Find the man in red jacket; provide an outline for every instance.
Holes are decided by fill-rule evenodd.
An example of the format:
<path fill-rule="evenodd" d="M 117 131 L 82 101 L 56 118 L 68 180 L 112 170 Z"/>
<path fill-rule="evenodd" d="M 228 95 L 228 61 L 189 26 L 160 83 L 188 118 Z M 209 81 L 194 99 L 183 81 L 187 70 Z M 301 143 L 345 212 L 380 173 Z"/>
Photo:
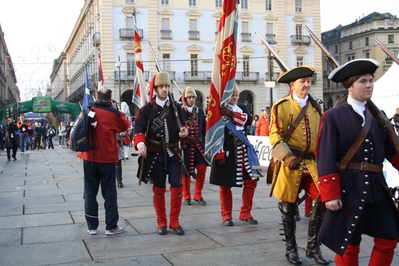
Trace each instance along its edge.
<path fill-rule="evenodd" d="M 111 100 L 112 91 L 108 89 L 100 89 L 97 94 L 97 100 L 94 104 L 92 117 L 96 125 L 94 135 L 94 148 L 83 152 L 79 152 L 77 156 L 83 159 L 84 177 L 85 216 L 88 227 L 88 233 L 92 235 L 97 234 L 97 228 L 99 224 L 98 213 L 98 203 L 96 198 L 101 183 L 102 194 L 104 198 L 106 231 L 105 235 L 112 235 L 124 232 L 124 228 L 117 225 L 119 219 L 117 203 L 117 197 L 115 177 L 115 164 L 119 161 L 118 152 L 118 147 L 116 137 L 116 133 L 126 131 L 130 125 L 124 114 L 116 109 L 116 103 Z"/>
<path fill-rule="evenodd" d="M 269 136 L 270 115 L 270 112 L 268 108 L 261 113 L 261 116 L 258 123 L 256 127 L 255 134 L 257 136 Z"/>

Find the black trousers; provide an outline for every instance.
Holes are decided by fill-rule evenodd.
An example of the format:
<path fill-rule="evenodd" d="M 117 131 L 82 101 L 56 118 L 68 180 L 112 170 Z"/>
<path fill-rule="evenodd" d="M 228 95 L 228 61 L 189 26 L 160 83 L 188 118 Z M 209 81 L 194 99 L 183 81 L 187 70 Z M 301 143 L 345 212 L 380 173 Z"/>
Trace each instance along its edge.
<path fill-rule="evenodd" d="M 9 160 L 11 159 L 11 155 L 12 157 L 12 158 L 16 159 L 17 146 L 16 141 L 14 144 L 13 142 L 13 147 L 6 147 L 8 161 Z M 11 154 L 10 156 L 11 151 L 12 149 L 12 155 Z"/>
<path fill-rule="evenodd" d="M 93 230 L 97 229 L 99 224 L 98 213 L 98 208 L 97 195 L 101 184 L 101 192 L 104 199 L 105 218 L 106 230 L 116 229 L 119 218 L 117 202 L 117 195 L 115 177 L 115 163 L 99 163 L 87 161 L 84 160 L 83 166 L 84 170 L 84 189 L 85 211 L 85 216 L 87 224 L 89 230 Z"/>

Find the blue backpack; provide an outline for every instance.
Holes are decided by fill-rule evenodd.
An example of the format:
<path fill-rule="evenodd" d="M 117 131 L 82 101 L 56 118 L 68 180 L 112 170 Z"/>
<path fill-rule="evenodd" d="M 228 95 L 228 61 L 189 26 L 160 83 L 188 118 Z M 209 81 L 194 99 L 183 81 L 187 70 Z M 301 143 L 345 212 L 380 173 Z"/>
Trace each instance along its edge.
<path fill-rule="evenodd" d="M 91 102 L 86 108 L 82 110 L 77 119 L 75 120 L 70 132 L 70 146 L 73 151 L 87 151 L 90 149 L 95 149 L 95 145 L 94 143 L 96 122 L 94 122 L 93 118 L 95 114 L 92 110 L 93 107 L 99 108 L 113 113 L 119 116 L 121 114 L 115 108 L 110 107 L 108 103 L 97 102 L 93 103 Z"/>
<path fill-rule="evenodd" d="M 95 125 L 93 125 L 92 117 L 89 116 L 92 106 L 91 106 L 82 110 L 78 117 L 74 122 L 70 132 L 70 146 L 73 151 L 86 151 L 90 149 L 95 149 L 94 140 L 94 133 Z M 89 131 L 91 132 L 91 136 L 89 138 Z M 89 130 L 90 126 L 92 128 Z"/>

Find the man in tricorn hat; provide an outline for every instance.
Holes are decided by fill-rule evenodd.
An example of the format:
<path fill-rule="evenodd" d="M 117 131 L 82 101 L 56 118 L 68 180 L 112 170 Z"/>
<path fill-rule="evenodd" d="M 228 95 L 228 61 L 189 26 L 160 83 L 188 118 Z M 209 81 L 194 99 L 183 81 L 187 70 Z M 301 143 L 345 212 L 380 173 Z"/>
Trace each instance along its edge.
<path fill-rule="evenodd" d="M 305 190 L 307 196 L 315 202 L 319 193 L 317 181 L 318 183 L 317 165 L 315 161 L 314 151 L 316 147 L 316 140 L 321 113 L 316 110 L 319 110 L 316 102 L 309 95 L 311 84 L 311 78 L 315 70 L 311 67 L 307 66 L 300 66 L 287 71 L 280 76 L 276 81 L 282 83 L 290 84 L 289 95 L 275 103 L 272 108 L 270 131 L 269 137 L 271 145 L 274 147 L 272 153 L 274 159 L 279 161 L 276 165 L 274 170 L 275 180 L 273 186 L 273 195 L 282 201 L 277 204 L 282 214 L 282 222 L 284 229 L 286 244 L 286 257 L 292 264 L 301 265 L 302 261 L 299 257 L 296 241 L 295 230 L 296 232 L 296 219 L 298 195 L 300 191 Z M 320 248 L 320 243 L 316 237 L 322 218 L 320 208 L 314 208 L 312 215 L 309 220 L 308 237 L 308 242 L 306 250 L 306 256 L 313 259 L 319 264 L 328 265 L 329 261 L 323 257 Z"/>
<path fill-rule="evenodd" d="M 182 172 L 182 161 L 180 145 L 179 144 L 180 140 L 186 138 L 188 134 L 187 128 L 183 122 L 184 118 L 181 106 L 176 104 L 169 92 L 171 81 L 168 72 L 160 72 L 153 76 L 150 85 L 150 97 L 149 102 L 142 107 L 135 122 L 135 132 L 134 141 L 135 147 L 140 156 L 139 161 L 138 178 L 146 184 L 151 177 L 153 182 L 153 202 L 157 218 L 157 231 L 159 235 L 163 235 L 167 234 L 167 223 L 165 199 L 166 185 L 166 178 L 167 174 L 170 187 L 170 216 L 169 227 L 178 235 L 182 235 L 185 233 L 179 222 L 179 218 L 182 201 L 182 194 L 183 190 L 181 178 Z M 157 97 L 152 97 L 154 91 Z"/>
<path fill-rule="evenodd" d="M 202 194 L 206 173 L 206 168 L 207 166 L 204 157 L 204 141 L 206 129 L 206 123 L 204 110 L 202 108 L 195 105 L 197 95 L 195 91 L 192 87 L 186 87 L 182 95 L 183 109 L 186 124 L 189 128 L 188 135 L 186 139 L 186 146 L 184 150 L 184 154 L 185 166 L 188 171 L 188 175 L 182 175 L 184 200 L 186 205 L 191 205 L 191 199 L 190 186 L 191 176 L 195 177 L 195 188 L 193 200 L 197 202 L 201 205 L 206 205 L 206 201 L 203 199 Z M 196 168 L 197 173 L 194 172 Z"/>
<path fill-rule="evenodd" d="M 329 79 L 335 82 L 341 82 L 347 93 L 341 104 L 325 113 L 322 118 L 318 139 L 317 158 L 321 198 L 327 209 L 325 217 L 318 236 L 319 240 L 336 253 L 335 259 L 336 265 L 359 265 L 358 256 L 362 233 L 374 237 L 374 245 L 371 255 L 369 265 L 391 265 L 399 234 L 399 218 L 398 211 L 393 201 L 382 171 L 382 165 L 385 157 L 397 169 L 399 169 L 399 157 L 391 140 L 386 131 L 379 125 L 378 116 L 379 112 L 374 109 L 371 99 L 374 85 L 374 73 L 380 64 L 374 59 L 355 59 L 330 72 Z"/>

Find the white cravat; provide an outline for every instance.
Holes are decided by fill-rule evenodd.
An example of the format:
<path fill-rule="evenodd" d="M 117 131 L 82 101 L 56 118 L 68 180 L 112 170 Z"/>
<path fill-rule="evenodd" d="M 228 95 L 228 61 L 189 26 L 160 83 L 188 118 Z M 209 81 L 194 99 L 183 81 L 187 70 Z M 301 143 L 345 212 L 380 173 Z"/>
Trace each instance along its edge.
<path fill-rule="evenodd" d="M 243 110 L 237 105 L 235 105 L 227 104 L 227 107 L 233 111 L 236 112 L 243 113 Z M 243 130 L 244 128 L 244 127 L 236 125 L 236 129 L 239 130 Z"/>
<path fill-rule="evenodd" d="M 303 99 L 298 97 L 295 93 L 294 91 L 293 93 L 293 100 L 299 103 L 300 107 L 303 108 L 306 104 L 307 98 L 308 100 L 308 95 L 304 96 L 306 97 L 304 98 Z"/>
<path fill-rule="evenodd" d="M 186 106 L 187 111 L 191 113 L 193 112 L 193 107 L 195 106 L 188 107 L 190 106 Z"/>
<path fill-rule="evenodd" d="M 163 108 L 165 104 L 168 100 L 168 98 L 165 100 L 161 100 L 157 98 L 156 99 L 156 104 L 162 107 Z"/>
<path fill-rule="evenodd" d="M 347 103 L 352 106 L 353 110 L 360 115 L 363 119 L 362 127 L 363 126 L 364 126 L 365 121 L 365 117 L 364 113 L 365 109 L 366 101 L 361 102 L 356 100 L 353 98 L 348 94 Z"/>

